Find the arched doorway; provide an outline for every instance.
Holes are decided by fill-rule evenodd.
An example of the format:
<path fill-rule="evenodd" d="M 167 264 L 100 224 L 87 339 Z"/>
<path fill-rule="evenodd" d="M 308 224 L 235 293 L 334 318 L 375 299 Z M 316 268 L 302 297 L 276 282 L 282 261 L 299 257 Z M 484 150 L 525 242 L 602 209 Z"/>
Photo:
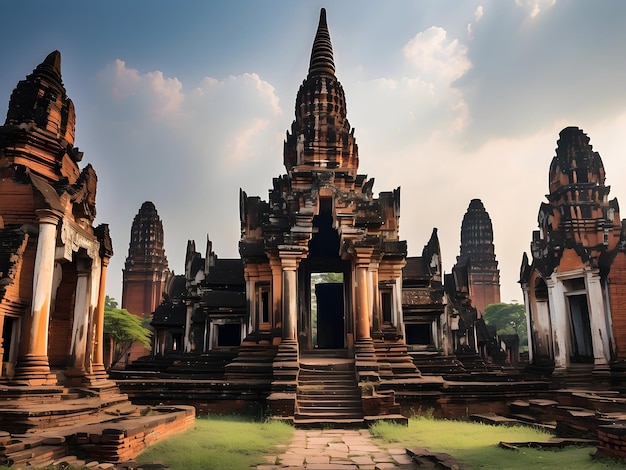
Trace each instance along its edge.
<path fill-rule="evenodd" d="M 313 218 L 314 234 L 309 243 L 309 256 L 301 262 L 299 269 L 299 291 L 300 316 L 299 320 L 300 344 L 304 350 L 327 349 L 342 349 L 348 345 L 347 336 L 352 330 L 349 304 L 351 299 L 350 280 L 350 261 L 342 260 L 339 255 L 340 240 L 337 232 L 333 227 L 332 198 L 320 198 L 320 210 L 318 215 Z"/>

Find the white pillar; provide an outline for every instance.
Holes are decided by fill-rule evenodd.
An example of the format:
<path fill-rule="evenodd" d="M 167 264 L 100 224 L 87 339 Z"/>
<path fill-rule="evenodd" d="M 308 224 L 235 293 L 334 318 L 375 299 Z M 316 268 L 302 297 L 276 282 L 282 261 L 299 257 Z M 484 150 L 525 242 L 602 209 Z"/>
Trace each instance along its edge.
<path fill-rule="evenodd" d="M 56 234 L 60 215 L 50 210 L 38 210 L 37 215 L 39 219 L 39 229 L 33 277 L 33 287 L 30 314 L 27 320 L 21 347 L 21 353 L 17 364 L 14 379 L 19 380 L 28 380 L 32 385 L 49 384 L 56 381 L 50 379 L 49 375 L 48 344 L 48 327 L 49 323 L 55 262 Z"/>
<path fill-rule="evenodd" d="M 598 273 L 590 271 L 586 273 L 586 279 L 588 298 L 589 315 L 594 357 L 594 364 L 608 365 L 610 356 L 609 334 L 606 322 L 605 307 L 602 287 Z"/>
<path fill-rule="evenodd" d="M 191 321 L 193 310 L 194 305 L 186 304 L 185 326 L 184 345 L 184 352 L 192 352 L 192 343 L 190 335 L 191 335 Z"/>
<path fill-rule="evenodd" d="M 70 348 L 71 367 L 76 371 L 80 371 L 84 373 L 84 365 L 86 362 L 86 351 L 88 335 L 89 315 L 89 300 L 90 296 L 89 287 L 89 271 L 85 269 L 80 269 L 77 274 L 77 281 L 76 283 L 72 332 Z"/>
<path fill-rule="evenodd" d="M 395 283 L 392 290 L 393 300 L 393 317 L 394 325 L 397 330 L 402 333 L 403 337 L 406 338 L 403 318 L 402 303 L 402 281 L 401 277 L 395 278 Z"/>
<path fill-rule="evenodd" d="M 525 314 L 527 325 L 526 327 L 527 331 L 528 345 L 529 363 L 532 363 L 534 355 L 533 352 L 533 341 L 532 334 L 531 315 L 531 311 L 529 291 L 528 286 L 523 286 L 522 289 L 525 308 Z"/>
<path fill-rule="evenodd" d="M 570 343 L 569 324 L 567 316 L 567 306 L 565 302 L 563 283 L 556 278 L 556 274 L 553 274 L 547 281 L 548 295 L 550 310 L 550 314 L 552 329 L 552 339 L 555 365 L 555 369 L 566 369 L 569 365 L 569 353 L 571 349 Z"/>
<path fill-rule="evenodd" d="M 97 293 L 96 297 L 97 301 L 94 313 L 93 326 L 93 337 L 91 358 L 91 373 L 94 374 L 96 379 L 107 379 L 104 363 L 104 308 L 106 293 L 106 278 L 109 261 L 109 254 L 103 254 L 99 263 L 99 269 Z"/>

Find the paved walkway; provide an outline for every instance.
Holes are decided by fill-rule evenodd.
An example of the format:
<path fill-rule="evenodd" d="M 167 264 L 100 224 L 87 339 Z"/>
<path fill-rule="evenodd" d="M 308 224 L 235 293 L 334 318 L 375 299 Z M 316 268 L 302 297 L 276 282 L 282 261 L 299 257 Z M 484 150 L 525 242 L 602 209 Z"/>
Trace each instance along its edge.
<path fill-rule="evenodd" d="M 342 430 L 338 429 L 328 430 L 310 429 L 312 430 L 296 429 L 294 438 L 291 443 L 280 448 L 275 455 L 267 457 L 267 464 L 257 465 L 256 470 L 300 469 L 315 470 L 383 470 L 396 469 L 410 470 L 417 469 L 403 447 L 396 447 L 386 450 L 379 447 L 373 442 L 368 430 Z"/>

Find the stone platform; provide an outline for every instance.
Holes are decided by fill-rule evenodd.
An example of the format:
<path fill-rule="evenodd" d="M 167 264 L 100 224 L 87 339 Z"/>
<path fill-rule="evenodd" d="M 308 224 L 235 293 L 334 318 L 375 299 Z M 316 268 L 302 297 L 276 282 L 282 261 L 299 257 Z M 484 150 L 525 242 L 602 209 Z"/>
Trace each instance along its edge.
<path fill-rule="evenodd" d="M 136 457 L 149 445 L 169 436 L 190 429 L 195 421 L 195 409 L 190 406 L 169 406 L 139 407 L 134 405 L 114 385 L 99 392 L 85 389 L 70 389 L 63 387 L 4 386 L 0 386 L 0 465 L 10 465 L 19 468 L 29 466 L 41 468 L 50 465 L 81 466 L 91 462 L 90 468 L 112 468 Z"/>

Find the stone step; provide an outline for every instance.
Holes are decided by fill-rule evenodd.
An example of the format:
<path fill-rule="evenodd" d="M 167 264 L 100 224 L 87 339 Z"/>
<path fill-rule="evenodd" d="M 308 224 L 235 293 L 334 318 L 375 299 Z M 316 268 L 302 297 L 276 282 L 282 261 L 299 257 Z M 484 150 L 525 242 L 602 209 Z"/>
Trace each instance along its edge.
<path fill-rule="evenodd" d="M 363 420 L 362 412 L 350 411 L 344 412 L 336 410 L 321 411 L 317 412 L 310 410 L 305 411 L 307 412 L 296 412 L 294 415 L 294 420 L 298 420 L 305 419 L 310 420 L 315 419 L 321 421 L 332 419 L 358 419 Z"/>
<path fill-rule="evenodd" d="M 305 398 L 310 397 L 314 397 L 317 399 L 325 397 L 336 399 L 343 397 L 356 397 L 356 393 L 354 389 L 350 388 L 332 389 L 330 390 L 326 388 L 318 389 L 302 390 L 300 387 L 298 390 L 298 396 Z"/>
<path fill-rule="evenodd" d="M 333 358 L 308 357 L 301 358 L 298 376 L 298 387 L 296 393 L 296 413 L 294 413 L 294 422 L 297 426 L 328 425 L 332 422 L 334 427 L 339 425 L 338 419 L 351 421 L 355 419 L 358 426 L 362 426 L 363 421 L 360 391 L 356 381 L 356 375 L 353 360 L 341 358 Z"/>
<path fill-rule="evenodd" d="M 359 428 L 365 427 L 365 420 L 362 418 L 338 418 L 334 417 L 324 418 L 316 418 L 294 417 L 294 425 L 299 428 L 338 428 L 342 429 Z"/>
<path fill-rule="evenodd" d="M 360 400 L 354 400 L 354 398 L 334 399 L 323 400 L 306 398 L 308 399 L 302 399 L 298 398 L 298 406 L 300 409 L 316 407 L 320 410 L 333 408 L 342 409 L 352 408 L 353 409 L 360 409 L 362 408 Z"/>
<path fill-rule="evenodd" d="M 321 386 L 325 385 L 332 386 L 336 385 L 339 386 L 345 386 L 349 387 L 354 385 L 356 377 L 347 378 L 340 380 L 333 380 L 328 378 L 320 377 L 302 377 L 298 377 L 298 382 L 300 385 L 311 386 Z"/>

